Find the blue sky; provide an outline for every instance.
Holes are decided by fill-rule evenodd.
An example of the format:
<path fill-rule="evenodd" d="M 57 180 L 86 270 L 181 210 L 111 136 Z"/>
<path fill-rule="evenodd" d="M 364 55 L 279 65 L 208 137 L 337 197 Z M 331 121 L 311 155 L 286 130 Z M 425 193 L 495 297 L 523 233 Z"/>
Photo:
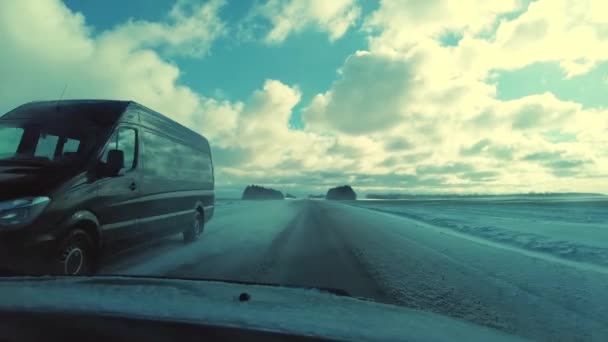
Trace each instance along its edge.
<path fill-rule="evenodd" d="M 123 1 L 119 0 L 96 1 L 80 0 L 64 0 L 65 5 L 74 11 L 84 13 L 87 19 L 87 23 L 98 31 L 108 30 L 115 26 L 123 23 L 130 19 L 137 19 L 153 21 L 162 21 L 175 2 L 172 0 L 156 0 L 152 1 L 140 0 Z"/>
<path fill-rule="evenodd" d="M 0 2 L 0 38 L 4 48 L 0 58 L 0 109 L 4 111 L 26 101 L 55 99 L 67 83 L 65 98 L 105 98 L 134 100 L 157 110 L 211 139 L 219 190 L 238 194 L 244 185 L 255 183 L 298 194 L 321 193 L 331 186 L 349 183 L 361 192 L 477 192 L 608 191 L 608 35 L 608 3 L 601 0 L 564 0 L 414 1 L 392 0 L 268 0 L 246 1 L 211 0 L 103 1 L 73 0 L 24 0 Z"/>
<path fill-rule="evenodd" d="M 280 45 L 266 45 L 256 41 L 236 41 L 233 34 L 219 39 L 210 52 L 204 59 L 166 55 L 167 59 L 179 65 L 181 71 L 180 82 L 202 93 L 233 101 L 247 98 L 266 79 L 279 79 L 290 85 L 297 85 L 302 93 L 302 99 L 295 109 L 290 122 L 293 128 L 299 129 L 303 127 L 301 116 L 302 107 L 311 101 L 313 96 L 330 88 L 336 77 L 336 73 L 349 55 L 358 50 L 365 49 L 367 44 L 367 35 L 359 29 L 349 31 L 337 41 L 329 41 L 324 33 L 312 30 L 298 33 Z M 511 100 L 534 94 L 552 92 L 558 99 L 580 102 L 586 107 L 608 106 L 608 82 L 601 78 L 608 74 L 608 63 L 601 64 L 594 73 L 570 78 L 566 78 L 558 63 L 552 62 L 534 63 L 518 70 L 500 70 L 495 80 L 498 99 Z M 174 0 L 157 0 L 153 1 L 137 0 L 128 1 L 112 0 L 103 1 L 65 0 L 65 4 L 72 10 L 85 14 L 87 23 L 97 32 L 106 31 L 129 20 L 163 21 L 173 4 Z M 255 2 L 243 1 L 234 1 L 227 4 L 220 12 L 220 16 L 234 29 L 247 15 Z M 462 37 L 462 31 L 446 31 L 439 37 L 443 46 L 457 46 Z M 363 15 L 369 14 L 379 6 L 376 0 L 359 1 Z M 522 14 L 523 9 L 502 15 L 504 19 L 513 19 Z M 242 62 L 245 55 L 249 63 Z"/>
<path fill-rule="evenodd" d="M 365 48 L 367 35 L 358 30 L 350 30 L 342 37 L 335 41 L 329 41 L 326 34 L 311 29 L 295 35 L 280 45 L 268 45 L 255 41 L 235 41 L 234 33 L 219 39 L 204 59 L 185 57 L 165 56 L 170 60 L 179 65 L 182 73 L 180 82 L 200 92 L 233 101 L 247 98 L 266 79 L 280 79 L 285 83 L 298 86 L 302 93 L 302 100 L 295 109 L 291 119 L 291 126 L 297 129 L 302 128 L 301 111 L 303 105 L 310 102 L 313 96 L 328 89 L 336 77 L 336 73 L 347 57 L 357 50 Z M 103 1 L 65 0 L 65 4 L 72 10 L 85 14 L 87 22 L 97 32 L 108 30 L 129 20 L 162 21 L 173 4 L 174 0 L 161 0 L 149 1 L 139 0 L 127 1 L 113 0 Z M 232 1 L 222 8 L 219 15 L 234 29 L 246 17 L 254 2 L 250 1 Z M 368 14 L 378 6 L 377 0 L 360 1 L 363 14 Z M 242 63 L 245 57 L 249 63 Z"/>
<path fill-rule="evenodd" d="M 578 102 L 587 108 L 604 108 L 608 106 L 608 66 L 606 62 L 599 64 L 592 73 L 567 78 L 564 72 L 556 62 L 544 62 L 530 65 L 515 71 L 501 71 L 496 79 L 498 98 L 505 100 L 517 99 L 532 94 L 541 94 L 549 91 L 562 100 Z"/>

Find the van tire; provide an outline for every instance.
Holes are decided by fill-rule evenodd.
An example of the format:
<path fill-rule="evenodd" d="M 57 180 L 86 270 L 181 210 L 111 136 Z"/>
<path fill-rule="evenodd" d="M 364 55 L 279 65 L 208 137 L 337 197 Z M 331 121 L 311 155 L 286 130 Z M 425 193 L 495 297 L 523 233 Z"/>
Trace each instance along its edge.
<path fill-rule="evenodd" d="M 183 239 L 185 243 L 190 243 L 196 240 L 198 236 L 203 232 L 204 228 L 204 220 L 203 215 L 200 210 L 197 209 L 194 214 L 193 222 L 192 222 L 190 227 L 187 230 L 183 232 Z"/>
<path fill-rule="evenodd" d="M 60 246 L 58 251 L 56 273 L 63 275 L 89 275 L 95 272 L 97 264 L 97 260 L 93 240 L 89 234 L 83 230 L 78 228 L 70 231 L 58 246 Z"/>

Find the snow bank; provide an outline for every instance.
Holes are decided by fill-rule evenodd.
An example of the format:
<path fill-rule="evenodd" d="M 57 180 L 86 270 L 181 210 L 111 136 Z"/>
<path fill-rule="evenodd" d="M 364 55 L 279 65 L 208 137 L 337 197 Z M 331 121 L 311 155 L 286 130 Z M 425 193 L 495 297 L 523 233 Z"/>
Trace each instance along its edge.
<path fill-rule="evenodd" d="M 405 217 L 505 244 L 544 253 L 571 260 L 608 266 L 608 200 L 603 199 L 591 200 L 566 199 L 560 200 L 521 200 L 466 200 L 404 201 L 375 201 L 357 202 L 356 205 Z"/>
<path fill-rule="evenodd" d="M 216 199 L 215 202 L 215 206 L 218 207 L 233 205 L 238 204 L 242 201 L 238 199 Z"/>
<path fill-rule="evenodd" d="M 332 203 L 323 203 L 330 207 L 328 219 L 342 223 L 335 225 L 358 260 L 382 288 L 401 305 L 455 317 L 535 340 L 579 340 L 608 341 L 608 269 L 602 266 L 588 267 L 586 263 L 562 262 L 560 258 L 546 257 L 541 252 L 532 252 L 458 232 L 449 228 L 440 228 L 420 221 L 376 211 L 364 210 L 347 205 Z"/>

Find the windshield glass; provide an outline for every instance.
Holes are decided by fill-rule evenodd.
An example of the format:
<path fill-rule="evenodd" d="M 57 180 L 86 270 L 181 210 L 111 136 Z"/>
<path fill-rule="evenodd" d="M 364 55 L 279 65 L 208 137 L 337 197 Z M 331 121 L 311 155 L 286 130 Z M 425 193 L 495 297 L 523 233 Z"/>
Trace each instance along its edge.
<path fill-rule="evenodd" d="M 96 135 L 101 130 L 93 127 L 71 127 L 67 125 L 59 125 L 55 123 L 43 125 L 39 123 L 33 124 L 27 121 L 15 122 L 0 121 L 0 162 L 12 162 L 16 163 L 25 162 L 38 162 L 42 164 L 53 165 L 81 163 L 89 156 L 96 143 Z"/>
<path fill-rule="evenodd" d="M 411 309 L 530 339 L 544 341 L 608 341 L 608 0 L 160 0 L 154 1 L 0 0 L 0 115 L 0 175 L 0 274 L 195 279 L 195 287 L 209 285 L 209 280 L 267 284 L 284 301 L 296 298 L 285 286 L 349 294 L 357 305 L 389 304 L 398 310 Z M 338 316 L 335 325 L 366 311 Z M 333 302 L 322 301 L 330 312 Z"/>

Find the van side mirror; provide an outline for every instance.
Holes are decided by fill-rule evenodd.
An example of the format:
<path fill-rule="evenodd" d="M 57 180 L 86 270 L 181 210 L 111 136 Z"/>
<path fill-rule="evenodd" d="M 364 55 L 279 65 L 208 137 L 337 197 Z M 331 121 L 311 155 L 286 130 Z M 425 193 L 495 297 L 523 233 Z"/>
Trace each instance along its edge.
<path fill-rule="evenodd" d="M 115 177 L 121 175 L 121 172 L 124 168 L 124 151 L 120 150 L 113 149 L 108 151 L 106 167 L 106 175 L 111 177 Z"/>

